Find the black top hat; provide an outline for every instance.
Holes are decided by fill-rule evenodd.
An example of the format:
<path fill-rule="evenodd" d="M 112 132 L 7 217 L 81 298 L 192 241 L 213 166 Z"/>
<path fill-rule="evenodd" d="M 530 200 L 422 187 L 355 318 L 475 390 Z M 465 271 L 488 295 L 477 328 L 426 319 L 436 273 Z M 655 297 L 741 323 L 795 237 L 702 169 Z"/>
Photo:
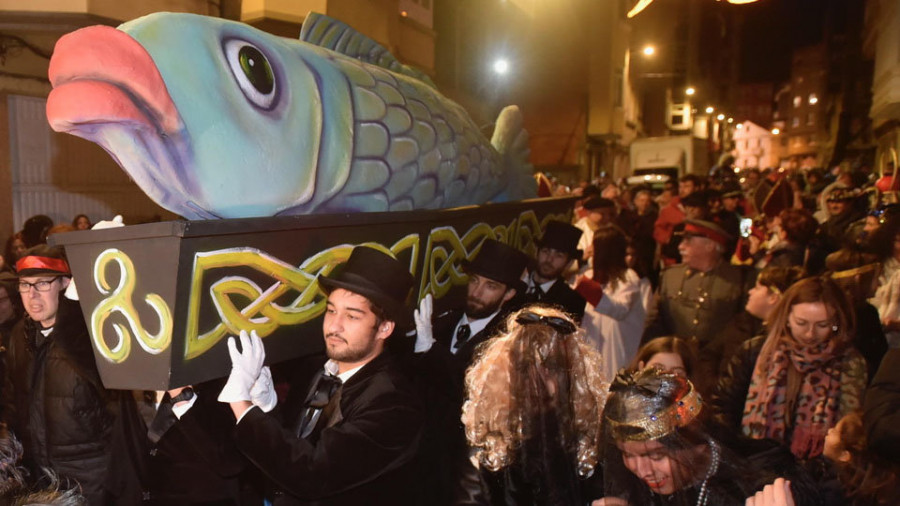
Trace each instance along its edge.
<path fill-rule="evenodd" d="M 598 196 L 594 196 L 587 200 L 582 204 L 583 209 L 588 210 L 600 209 L 607 208 L 614 208 L 616 204 L 612 200 L 602 197 Z"/>
<path fill-rule="evenodd" d="M 479 252 L 473 261 L 463 260 L 462 265 L 467 272 L 483 276 L 506 285 L 522 293 L 527 287 L 521 279 L 529 260 L 527 255 L 512 247 L 493 239 L 485 239 L 482 244 Z"/>
<path fill-rule="evenodd" d="M 360 246 L 353 249 L 347 262 L 336 267 L 328 276 L 321 275 L 317 278 L 324 292 L 329 293 L 336 288 L 342 288 L 365 297 L 384 310 L 387 318 L 401 325 L 410 323 L 411 312 L 406 305 L 406 298 L 414 283 L 414 278 L 403 264 L 389 255 L 373 248 Z"/>
<path fill-rule="evenodd" d="M 695 191 L 681 199 L 680 202 L 682 206 L 691 207 L 709 207 L 709 194 L 705 191 L 701 190 L 699 191 Z"/>
<path fill-rule="evenodd" d="M 583 231 L 577 227 L 567 223 L 559 221 L 549 221 L 546 226 L 543 236 L 535 242 L 538 247 L 548 247 L 562 252 L 566 252 L 572 258 L 581 258 L 583 252 L 577 248 L 579 241 L 583 235 Z"/>

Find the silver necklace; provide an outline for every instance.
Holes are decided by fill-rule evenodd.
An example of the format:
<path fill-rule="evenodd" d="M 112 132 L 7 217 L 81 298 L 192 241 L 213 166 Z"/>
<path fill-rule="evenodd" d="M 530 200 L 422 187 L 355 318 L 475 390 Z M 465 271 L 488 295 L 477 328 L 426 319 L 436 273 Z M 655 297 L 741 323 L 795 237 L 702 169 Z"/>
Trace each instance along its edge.
<path fill-rule="evenodd" d="M 708 482 L 713 475 L 717 472 L 720 462 L 720 451 L 718 443 L 712 440 L 707 441 L 712 452 L 710 465 L 706 475 L 701 485 L 697 501 L 697 506 L 706 506 L 709 498 Z"/>

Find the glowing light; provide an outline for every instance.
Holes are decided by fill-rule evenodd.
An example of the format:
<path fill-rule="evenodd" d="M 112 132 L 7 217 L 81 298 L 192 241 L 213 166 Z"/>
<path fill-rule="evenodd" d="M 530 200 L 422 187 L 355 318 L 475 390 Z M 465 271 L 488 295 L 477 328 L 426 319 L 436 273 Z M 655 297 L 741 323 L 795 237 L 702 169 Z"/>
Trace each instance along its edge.
<path fill-rule="evenodd" d="M 707 106 L 705 110 L 706 113 L 709 114 L 713 113 L 715 109 L 711 106 Z"/>
<path fill-rule="evenodd" d="M 733 121 L 734 121 L 732 117 L 728 117 L 730 118 L 727 118 L 727 123 L 733 123 Z"/>
<path fill-rule="evenodd" d="M 743 124 L 740 123 L 736 125 L 737 130 L 738 129 L 742 129 L 743 128 Z"/>
<path fill-rule="evenodd" d="M 631 18 L 638 14 L 651 4 L 653 0 L 639 0 L 635 6 L 627 13 L 627 18 Z"/>
<path fill-rule="evenodd" d="M 780 129 L 778 128 L 773 128 L 771 131 L 771 132 L 773 135 L 777 135 L 780 134 Z"/>
<path fill-rule="evenodd" d="M 685 89 L 685 94 L 689 96 L 691 96 L 695 94 L 696 92 L 695 88 L 691 87 L 689 87 Z"/>
<path fill-rule="evenodd" d="M 815 105 L 818 101 L 818 99 L 816 95 L 814 94 L 810 94 L 808 101 L 809 104 L 811 105 Z"/>
<path fill-rule="evenodd" d="M 718 120 L 721 121 L 725 119 L 725 115 L 721 113 L 716 116 L 717 121 Z"/>
<path fill-rule="evenodd" d="M 408 15 L 407 10 L 406 12 L 405 10 L 400 12 L 401 17 L 407 17 Z"/>
<path fill-rule="evenodd" d="M 651 56 L 655 54 L 655 50 L 654 46 L 650 45 L 648 45 L 643 48 L 642 53 L 646 56 Z"/>
<path fill-rule="evenodd" d="M 500 75 L 505 75 L 509 70 L 509 61 L 503 58 L 498 58 L 493 64 L 493 68 L 494 72 Z"/>

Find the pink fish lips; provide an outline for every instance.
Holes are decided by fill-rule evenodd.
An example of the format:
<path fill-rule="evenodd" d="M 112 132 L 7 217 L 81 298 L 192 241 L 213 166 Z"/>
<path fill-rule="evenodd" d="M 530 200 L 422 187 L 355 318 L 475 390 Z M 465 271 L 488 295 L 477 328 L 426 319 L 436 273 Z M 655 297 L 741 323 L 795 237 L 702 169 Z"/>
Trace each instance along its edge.
<path fill-rule="evenodd" d="M 54 88 L 48 98 L 46 111 L 49 123 L 54 130 L 70 133 L 93 140 L 93 125 L 114 123 L 138 130 L 149 129 L 156 133 L 167 135 L 183 130 L 182 121 L 153 60 L 144 48 L 128 34 L 109 26 L 92 26 L 75 31 L 60 38 L 56 45 L 49 67 L 49 79 Z"/>

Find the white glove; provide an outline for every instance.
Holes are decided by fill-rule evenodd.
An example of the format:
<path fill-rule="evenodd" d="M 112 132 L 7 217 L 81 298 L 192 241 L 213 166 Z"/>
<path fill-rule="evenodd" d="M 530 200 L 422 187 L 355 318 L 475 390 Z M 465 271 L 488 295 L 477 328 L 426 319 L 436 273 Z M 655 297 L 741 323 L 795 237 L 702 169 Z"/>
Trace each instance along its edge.
<path fill-rule="evenodd" d="M 429 293 L 424 297 L 420 303 L 419 308 L 414 311 L 414 317 L 416 328 L 416 339 L 414 349 L 414 353 L 423 353 L 429 351 L 433 345 L 435 341 L 433 337 L 432 325 L 433 301 L 432 295 Z"/>
<path fill-rule="evenodd" d="M 274 384 L 269 366 L 264 366 L 255 382 L 250 390 L 251 402 L 260 408 L 265 412 L 271 411 L 277 405 L 277 395 L 274 388 Z"/>
<path fill-rule="evenodd" d="M 124 224 L 123 219 L 121 215 L 117 215 L 111 220 L 103 220 L 93 225 L 91 229 L 94 230 L 122 227 Z"/>
<path fill-rule="evenodd" d="M 264 364 L 265 354 L 263 343 L 254 330 L 249 334 L 244 330 L 240 331 L 241 351 L 238 352 L 234 337 L 228 337 L 228 348 L 232 363 L 232 369 L 226 384 L 218 397 L 219 402 L 252 401 L 250 390 L 259 377 Z"/>
<path fill-rule="evenodd" d="M 124 226 L 122 215 L 116 215 L 113 219 L 108 221 L 104 220 L 94 224 L 91 230 L 95 230 L 120 227 Z M 74 278 L 72 278 L 64 294 L 67 299 L 78 301 L 79 299 L 77 289 Z"/>

